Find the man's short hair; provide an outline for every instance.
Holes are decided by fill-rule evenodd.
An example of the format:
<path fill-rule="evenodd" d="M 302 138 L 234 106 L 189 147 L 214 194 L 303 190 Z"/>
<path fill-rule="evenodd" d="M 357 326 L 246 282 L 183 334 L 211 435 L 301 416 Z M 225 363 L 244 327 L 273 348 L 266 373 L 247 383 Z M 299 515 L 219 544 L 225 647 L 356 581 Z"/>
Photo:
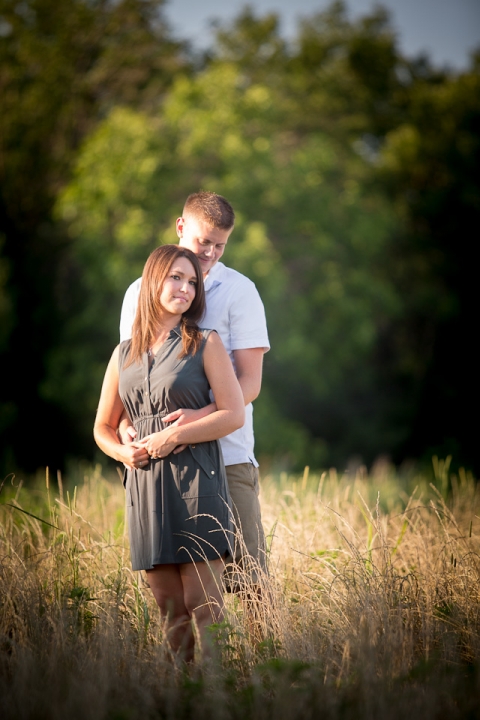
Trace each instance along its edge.
<path fill-rule="evenodd" d="M 234 227 L 235 215 L 232 206 L 224 197 L 213 192 L 205 191 L 201 191 L 189 195 L 185 203 L 183 210 L 183 216 L 192 215 L 197 218 L 201 218 L 214 228 L 225 230 L 229 230 Z"/>

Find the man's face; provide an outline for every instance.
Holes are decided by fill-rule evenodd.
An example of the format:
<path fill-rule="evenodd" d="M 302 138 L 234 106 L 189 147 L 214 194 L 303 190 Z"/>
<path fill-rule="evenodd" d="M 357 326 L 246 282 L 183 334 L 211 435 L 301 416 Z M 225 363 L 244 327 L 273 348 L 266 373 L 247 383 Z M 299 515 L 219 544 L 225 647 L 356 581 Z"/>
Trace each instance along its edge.
<path fill-rule="evenodd" d="M 225 230 L 213 227 L 204 221 L 198 219 L 188 215 L 186 218 L 182 217 L 177 219 L 176 227 L 180 246 L 188 248 L 197 256 L 204 276 L 206 276 L 210 270 L 218 261 L 222 256 L 229 237 L 233 229 Z"/>

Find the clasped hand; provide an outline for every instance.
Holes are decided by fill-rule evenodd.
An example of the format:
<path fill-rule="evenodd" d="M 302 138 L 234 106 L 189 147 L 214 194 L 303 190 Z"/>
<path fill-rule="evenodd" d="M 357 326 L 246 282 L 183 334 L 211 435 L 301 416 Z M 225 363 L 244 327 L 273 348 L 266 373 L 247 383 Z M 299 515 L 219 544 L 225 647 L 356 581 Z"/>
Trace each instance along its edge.
<path fill-rule="evenodd" d="M 174 442 L 169 439 L 171 433 L 168 428 L 159 432 L 150 434 L 139 441 L 128 442 L 122 445 L 123 462 L 128 469 L 145 469 L 151 459 L 163 458 L 175 450 L 176 446 Z"/>
<path fill-rule="evenodd" d="M 159 432 L 153 433 L 144 437 L 139 443 L 147 452 L 150 457 L 156 459 L 165 457 L 174 451 L 177 446 L 177 444 L 171 440 L 172 433 L 170 428 L 167 428 Z"/>
<path fill-rule="evenodd" d="M 149 454 L 153 458 L 162 458 L 171 453 L 177 454 L 186 448 L 187 444 L 177 445 L 170 440 L 171 429 L 185 425 L 208 414 L 205 412 L 206 408 L 198 410 L 188 409 L 179 409 L 169 414 L 163 418 L 163 423 L 171 423 L 168 427 L 161 431 L 145 437 L 140 441 L 144 446 Z"/>
<path fill-rule="evenodd" d="M 150 459 L 145 447 L 139 442 L 134 441 L 132 442 L 128 442 L 122 445 L 122 459 L 126 467 L 130 469 L 137 468 L 141 468 L 148 464 Z"/>
<path fill-rule="evenodd" d="M 145 467 L 151 458 L 162 458 L 172 452 L 176 454 L 185 449 L 188 445 L 176 445 L 167 439 L 169 438 L 168 429 L 177 426 L 182 426 L 202 417 L 212 411 L 211 406 L 199 410 L 185 409 L 179 409 L 171 413 L 163 418 L 163 422 L 170 423 L 169 427 L 159 432 L 146 436 L 140 441 L 136 440 L 137 433 L 134 427 L 128 424 L 124 425 L 119 428 L 119 435 L 123 444 L 130 447 L 129 458 L 124 460 L 124 464 L 129 468 L 135 467 L 140 468 Z"/>

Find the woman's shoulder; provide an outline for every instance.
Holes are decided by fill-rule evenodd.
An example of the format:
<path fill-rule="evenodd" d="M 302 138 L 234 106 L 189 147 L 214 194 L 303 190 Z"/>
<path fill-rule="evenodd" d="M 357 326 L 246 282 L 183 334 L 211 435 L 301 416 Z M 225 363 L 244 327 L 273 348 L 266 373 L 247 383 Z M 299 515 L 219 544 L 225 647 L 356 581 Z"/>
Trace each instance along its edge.
<path fill-rule="evenodd" d="M 200 356 L 203 356 L 208 347 L 211 347 L 215 345 L 215 340 L 219 338 L 217 331 L 213 329 L 209 328 L 198 328 L 198 332 L 200 336 L 200 343 L 197 347 L 197 354 L 199 351 Z"/>
<path fill-rule="evenodd" d="M 131 339 L 127 339 L 120 342 L 118 346 L 119 352 L 122 353 L 126 352 L 130 349 L 131 343 Z"/>
<path fill-rule="evenodd" d="M 215 343 L 219 341 L 221 342 L 220 337 L 215 329 L 209 328 L 201 328 L 199 330 L 202 336 L 202 347 L 205 347 L 207 345 L 215 345 Z"/>
<path fill-rule="evenodd" d="M 202 329 L 201 332 L 203 336 L 202 348 L 205 352 L 218 353 L 218 347 L 224 348 L 223 343 L 218 333 L 215 329 Z"/>
<path fill-rule="evenodd" d="M 117 347 L 119 356 L 119 360 L 122 366 L 129 352 L 131 345 L 131 339 L 128 339 L 121 342 L 120 343 Z"/>

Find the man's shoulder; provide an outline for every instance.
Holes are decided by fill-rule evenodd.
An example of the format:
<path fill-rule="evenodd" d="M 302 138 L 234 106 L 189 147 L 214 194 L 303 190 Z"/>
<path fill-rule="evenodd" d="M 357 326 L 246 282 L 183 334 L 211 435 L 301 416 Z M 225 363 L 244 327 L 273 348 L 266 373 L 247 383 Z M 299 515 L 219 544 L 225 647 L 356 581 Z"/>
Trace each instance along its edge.
<path fill-rule="evenodd" d="M 134 282 L 133 281 L 127 289 L 126 293 L 131 293 L 140 291 L 139 290 L 141 285 L 142 277 L 138 277 Z"/>
<path fill-rule="evenodd" d="M 132 326 L 134 319 L 140 292 L 141 278 L 139 278 L 129 286 L 125 293 L 122 304 L 120 320 L 120 338 L 122 341 L 131 337 Z"/>
<path fill-rule="evenodd" d="M 249 278 L 238 271 L 225 265 L 224 263 L 218 262 L 217 264 L 218 268 L 215 274 L 215 279 L 227 283 L 229 287 L 234 286 L 249 286 L 254 288 L 255 286 L 254 282 Z"/>

